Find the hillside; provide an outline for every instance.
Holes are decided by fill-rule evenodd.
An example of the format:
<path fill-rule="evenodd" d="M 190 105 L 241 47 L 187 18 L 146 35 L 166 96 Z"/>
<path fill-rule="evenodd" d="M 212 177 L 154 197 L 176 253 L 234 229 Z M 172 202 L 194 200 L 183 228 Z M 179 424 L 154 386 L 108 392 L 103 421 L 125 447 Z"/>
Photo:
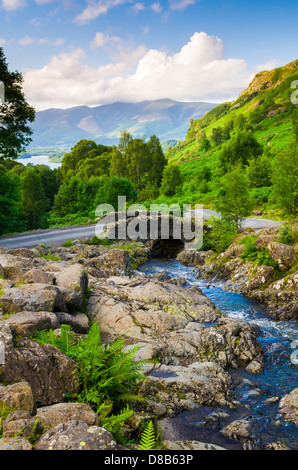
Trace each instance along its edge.
<path fill-rule="evenodd" d="M 242 92 L 236 101 L 223 103 L 206 113 L 204 117 L 192 121 L 185 139 L 173 148 L 168 156 L 172 160 L 178 162 L 199 158 L 203 155 L 220 150 L 221 145 L 215 145 L 208 152 L 199 150 L 202 138 L 212 139 L 214 129 L 221 128 L 230 130 L 232 135 L 234 130 L 230 128 L 231 122 L 235 122 L 245 120 L 252 130 L 256 138 L 262 143 L 268 144 L 274 151 L 284 147 L 292 135 L 291 112 L 293 108 L 290 97 L 293 92 L 291 85 L 293 81 L 298 80 L 298 60 L 282 67 L 257 73 L 247 89 Z M 225 141 L 223 137 L 221 144 Z"/>
<path fill-rule="evenodd" d="M 86 106 L 75 107 L 68 109 L 49 109 L 37 113 L 35 122 L 32 126 L 33 130 L 33 142 L 27 150 L 41 148 L 50 148 L 55 149 L 68 148 L 76 144 L 80 139 L 89 139 L 105 145 L 112 145 L 118 143 L 120 131 L 126 129 L 136 137 L 148 136 L 155 134 L 162 140 L 178 140 L 184 138 L 188 128 L 190 119 L 197 119 L 213 108 L 217 104 L 207 103 L 183 103 L 165 99 L 166 100 L 148 101 L 137 103 L 117 103 L 90 108 Z"/>

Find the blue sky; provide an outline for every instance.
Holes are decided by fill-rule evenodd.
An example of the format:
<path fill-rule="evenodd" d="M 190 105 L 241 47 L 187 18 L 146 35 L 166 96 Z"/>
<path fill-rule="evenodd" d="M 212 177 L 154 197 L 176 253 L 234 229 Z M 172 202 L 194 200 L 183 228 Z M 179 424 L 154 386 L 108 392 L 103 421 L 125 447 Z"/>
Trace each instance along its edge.
<path fill-rule="evenodd" d="M 84 104 L 91 106 L 119 101 L 141 101 L 147 99 L 169 98 L 184 101 L 207 101 L 220 102 L 233 99 L 245 88 L 256 72 L 285 64 L 297 59 L 297 21 L 298 5 L 296 0 L 278 1 L 190 0 L 0 0 L 0 44 L 3 48 L 11 69 L 17 69 L 23 73 L 25 91 L 29 101 L 39 109 L 50 107 L 66 107 Z"/>

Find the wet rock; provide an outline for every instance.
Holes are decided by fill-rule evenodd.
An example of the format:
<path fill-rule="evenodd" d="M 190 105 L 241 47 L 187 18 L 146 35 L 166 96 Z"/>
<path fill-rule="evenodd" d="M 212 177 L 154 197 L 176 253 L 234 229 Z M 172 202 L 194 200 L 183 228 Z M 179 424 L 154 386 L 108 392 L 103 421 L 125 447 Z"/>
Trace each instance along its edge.
<path fill-rule="evenodd" d="M 179 261 L 185 265 L 188 266 L 195 267 L 199 266 L 204 265 L 206 261 L 213 253 L 212 251 L 200 251 L 186 250 L 178 254 L 177 259 Z"/>
<path fill-rule="evenodd" d="M 36 450 L 117 450 L 117 443 L 111 434 L 107 431 L 97 426 L 89 426 L 85 423 L 77 420 L 78 421 L 70 421 L 60 424 L 53 429 L 44 434 L 39 440 L 36 445 Z"/>
<path fill-rule="evenodd" d="M 171 441 L 167 440 L 161 442 L 162 445 L 165 450 L 174 451 L 212 451 L 216 450 L 218 451 L 222 451 L 227 450 L 219 446 L 212 444 L 204 443 L 196 441 L 186 441 L 188 440 L 180 441 Z"/>
<path fill-rule="evenodd" d="M 298 387 L 291 392 L 287 395 L 282 398 L 279 405 L 279 410 L 281 414 L 282 414 L 285 421 L 292 422 L 298 425 Z"/>
<path fill-rule="evenodd" d="M 279 441 L 276 442 L 268 443 L 266 448 L 269 450 L 282 451 L 286 451 L 290 450 L 285 444 Z"/>
<path fill-rule="evenodd" d="M 252 434 L 253 422 L 242 419 L 234 421 L 224 428 L 221 431 L 222 434 L 231 439 L 232 439 L 243 442 L 251 440 L 252 436 Z"/>
<path fill-rule="evenodd" d="M 250 362 L 248 366 L 246 368 L 247 371 L 253 374 L 262 374 L 264 369 L 264 363 L 263 358 L 261 358 L 259 357 Z"/>
<path fill-rule="evenodd" d="M 232 382 L 230 377 L 218 364 L 207 362 L 202 363 L 194 363 L 188 367 L 176 366 L 168 366 L 162 365 L 158 370 L 158 376 L 151 375 L 145 379 L 139 392 L 153 402 L 156 402 L 165 406 L 167 411 L 168 416 L 184 410 L 191 410 L 201 406 L 209 406 L 222 405 L 233 406 L 232 393 Z"/>

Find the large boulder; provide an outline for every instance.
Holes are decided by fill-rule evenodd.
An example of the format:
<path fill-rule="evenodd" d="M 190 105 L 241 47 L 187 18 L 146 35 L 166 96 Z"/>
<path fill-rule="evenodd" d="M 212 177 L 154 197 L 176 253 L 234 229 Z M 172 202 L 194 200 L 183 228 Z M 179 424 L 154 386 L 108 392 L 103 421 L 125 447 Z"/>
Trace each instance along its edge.
<path fill-rule="evenodd" d="M 66 288 L 77 293 L 79 297 L 82 305 L 84 294 L 86 293 L 88 286 L 88 276 L 86 271 L 81 264 L 73 264 L 71 266 L 56 274 L 56 286 Z"/>
<path fill-rule="evenodd" d="M 16 314 L 10 317 L 6 321 L 10 327 L 14 337 L 27 337 L 29 338 L 34 335 L 36 331 L 41 331 L 45 330 L 56 329 L 60 327 L 60 324 L 57 317 L 54 313 L 46 312 L 37 312 L 25 311 Z"/>
<path fill-rule="evenodd" d="M 64 423 L 68 421 L 77 420 L 81 421 L 88 425 L 88 426 L 99 425 L 100 423 L 98 415 L 85 403 L 59 403 L 53 405 L 39 408 L 35 417 L 39 422 L 44 429 L 48 430 L 52 429 L 58 425 Z"/>
<path fill-rule="evenodd" d="M 63 423 L 74 420 L 78 420 L 90 426 L 98 425 L 100 424 L 98 415 L 86 404 L 80 403 L 58 403 L 58 404 L 46 407 L 39 408 L 34 416 L 31 416 L 27 411 L 16 411 L 11 413 L 5 420 L 3 424 L 3 437 L 12 437 L 17 435 L 21 437 L 32 437 L 35 433 L 40 435 L 50 430 Z"/>
<path fill-rule="evenodd" d="M 113 450 L 117 450 L 117 443 L 111 434 L 107 431 L 97 426 L 88 426 L 88 424 L 78 420 L 72 420 L 59 425 L 46 433 L 40 438 L 36 445 L 36 450 Z"/>
<path fill-rule="evenodd" d="M 32 284 L 36 283 L 41 284 L 48 284 L 52 285 L 55 284 L 55 276 L 53 273 L 49 273 L 37 268 L 33 268 L 28 271 L 22 275 L 21 280 L 23 282 L 28 284 Z"/>
<path fill-rule="evenodd" d="M 28 284 L 26 285 L 22 285 L 16 288 L 7 289 L 5 295 L 0 298 L 0 305 L 5 313 L 15 313 L 25 311 L 45 311 L 50 312 L 61 311 L 68 312 L 62 295 L 58 287 L 44 284 Z"/>
<path fill-rule="evenodd" d="M 212 362 L 199 362 L 191 364 L 189 367 L 177 366 L 169 366 L 163 365 L 146 378 L 138 392 L 146 398 L 148 402 L 144 405 L 146 409 L 159 415 L 159 408 L 163 415 L 170 416 L 184 410 L 192 410 L 201 406 L 214 406 L 221 405 L 230 407 L 234 407 L 232 388 L 232 380 L 228 373 L 223 370 L 220 366 Z M 158 404 L 158 409 L 156 407 L 156 403 Z"/>
<path fill-rule="evenodd" d="M 115 248 L 105 253 L 98 257 L 90 259 L 85 261 L 85 266 L 89 268 L 91 274 L 100 277 L 107 278 L 111 276 L 127 276 L 131 274 L 132 269 L 130 264 L 131 260 L 129 253 L 127 251 Z M 94 270 L 90 270 L 91 267 Z"/>
<path fill-rule="evenodd" d="M 216 309 L 212 301 L 202 294 L 199 289 L 187 289 L 168 283 L 164 283 L 144 278 L 127 278 L 111 277 L 106 281 L 95 284 L 88 303 L 88 309 L 91 313 L 92 319 L 98 322 L 103 332 L 114 335 L 126 334 L 132 337 L 143 339 L 156 336 L 157 331 L 159 335 L 171 330 L 177 330 L 185 327 L 189 321 L 214 322 L 223 315 Z"/>
<path fill-rule="evenodd" d="M 157 356 L 161 357 L 164 363 L 171 364 L 174 357 L 180 360 L 201 360 L 212 359 L 224 366 L 247 365 L 262 353 L 262 349 L 257 340 L 257 332 L 249 323 L 227 318 L 216 309 L 212 301 L 202 294 L 201 290 L 195 287 L 185 288 L 176 285 L 142 277 L 129 279 L 113 277 L 104 282 L 96 283 L 89 299 L 88 306 L 92 319 L 98 322 L 102 332 L 114 336 L 124 335 L 142 341 L 157 343 L 160 350 Z"/>
<path fill-rule="evenodd" d="M 19 257 L 14 256 L 6 253 L 0 253 L 0 264 L 2 267 L 2 272 L 6 278 L 11 280 L 15 282 L 21 282 L 23 274 L 31 268 L 30 260 Z"/>
<path fill-rule="evenodd" d="M 32 390 L 36 403 L 46 406 L 63 401 L 65 394 L 76 394 L 80 388 L 76 374 L 76 363 L 67 357 L 58 349 L 50 345 L 41 345 L 29 339 L 20 339 L 15 348 L 13 338 L 13 334 L 7 322 L 3 321 L 0 324 L 0 341 L 4 344 L 5 352 L 5 362 L 0 368 L 1 380 L 10 383 L 25 381 L 28 382 Z"/>
<path fill-rule="evenodd" d="M 11 409 L 27 411 L 31 416 L 34 412 L 35 408 L 35 402 L 31 387 L 27 382 L 20 382 L 5 386 L 0 384 L 0 402 L 4 402 Z"/>
<path fill-rule="evenodd" d="M 281 243 L 275 242 L 270 242 L 267 248 L 271 256 L 278 264 L 280 270 L 284 272 L 288 271 L 293 265 L 296 258 L 296 254 L 294 248 L 290 246 Z"/>
<path fill-rule="evenodd" d="M 64 324 L 71 326 L 72 330 L 76 333 L 81 334 L 87 334 L 89 330 L 89 320 L 88 316 L 83 313 L 77 313 L 71 314 L 60 312 L 56 312 L 56 316 L 59 321 L 61 325 Z"/>
<path fill-rule="evenodd" d="M 188 266 L 195 267 L 199 266 L 204 265 L 206 261 L 213 253 L 212 251 L 203 251 L 187 250 L 183 250 L 182 252 L 178 254 L 177 259 L 179 261 L 185 265 Z"/>

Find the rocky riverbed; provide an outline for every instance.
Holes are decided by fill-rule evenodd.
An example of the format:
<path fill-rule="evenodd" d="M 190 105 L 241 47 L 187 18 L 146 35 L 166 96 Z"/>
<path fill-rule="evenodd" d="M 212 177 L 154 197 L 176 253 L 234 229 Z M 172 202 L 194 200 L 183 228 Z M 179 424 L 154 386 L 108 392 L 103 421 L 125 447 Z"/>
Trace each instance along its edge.
<path fill-rule="evenodd" d="M 264 347 L 259 338 L 261 333 L 259 324 L 230 316 L 197 285 L 191 284 L 182 276 L 137 270 L 150 259 L 150 247 L 143 243 L 117 243 L 110 246 L 97 246 L 77 242 L 74 246 L 48 249 L 42 245 L 32 250 L 23 249 L 15 250 L 0 249 L 0 340 L 4 348 L 4 363 L 1 367 L 0 404 L 4 403 L 12 410 L 4 420 L 0 449 L 32 449 L 28 439 L 39 422 L 38 439 L 33 449 L 81 449 L 84 442 L 84 449 L 118 449 L 119 445 L 111 434 L 101 428 L 98 416 L 87 404 L 66 402 L 65 398 L 79 391 L 74 362 L 53 346 L 39 344 L 31 339 L 36 331 L 59 330 L 62 324 L 70 325 L 77 335 L 86 335 L 92 322 L 99 322 L 103 340 L 108 342 L 120 335 L 125 335 L 127 348 L 140 344 L 135 360 L 146 360 L 138 393 L 145 397 L 146 401 L 134 405 L 135 414 L 131 424 L 132 432 L 138 429 L 144 416 L 155 420 L 161 427 L 161 440 L 168 449 L 182 449 L 247 448 L 259 445 L 254 439 L 253 427 L 243 410 L 239 388 L 235 387 L 235 381 L 240 380 L 242 387 L 248 386 L 249 379 L 237 378 L 238 371 L 243 371 L 249 377 L 254 377 L 263 372 L 266 357 Z M 216 413 L 225 413 L 228 422 L 205 440 L 200 439 L 197 433 L 176 436 L 166 431 L 182 413 L 192 413 L 200 410 L 205 418 L 219 423 Z M 276 411 L 280 416 L 280 421 L 295 426 L 297 422 L 297 388 L 275 398 Z M 274 438 L 260 445 L 267 448 L 288 447 Z M 219 444 L 213 440 L 216 434 L 221 436 Z M 250 392 L 257 393 L 252 386 Z"/>

